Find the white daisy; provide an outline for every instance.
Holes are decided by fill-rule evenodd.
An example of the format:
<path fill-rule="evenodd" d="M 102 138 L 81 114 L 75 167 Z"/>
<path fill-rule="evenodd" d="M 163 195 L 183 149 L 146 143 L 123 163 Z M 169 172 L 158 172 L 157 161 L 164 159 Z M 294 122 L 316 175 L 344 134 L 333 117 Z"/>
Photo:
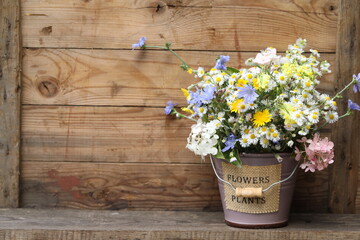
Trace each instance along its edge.
<path fill-rule="evenodd" d="M 333 111 L 329 111 L 331 112 L 327 112 L 325 115 L 325 118 L 326 122 L 331 123 L 333 123 L 337 121 L 339 117 L 337 112 Z"/>

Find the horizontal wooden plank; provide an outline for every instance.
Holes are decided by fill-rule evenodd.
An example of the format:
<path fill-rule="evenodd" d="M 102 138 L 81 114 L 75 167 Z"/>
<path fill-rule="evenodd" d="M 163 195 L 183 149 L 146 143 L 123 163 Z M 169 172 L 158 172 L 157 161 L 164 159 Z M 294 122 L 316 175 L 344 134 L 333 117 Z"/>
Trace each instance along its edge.
<path fill-rule="evenodd" d="M 305 0 L 301 1 L 289 0 L 259 0 L 255 1 L 247 0 L 240 1 L 226 0 L 208 1 L 210 0 L 174 0 L 152 1 L 148 0 L 138 1 L 118 0 L 108 1 L 101 1 L 97 0 L 91 1 L 78 1 L 74 0 L 60 1 L 51 0 L 53 1 L 47 1 L 53 7 L 60 8 L 64 7 L 83 8 L 95 9 L 102 8 L 110 8 L 114 7 L 123 8 L 131 8 L 135 9 L 144 8 L 152 8 L 175 7 L 206 7 L 210 8 L 229 7 L 233 8 L 238 7 L 262 8 L 277 11 L 294 11 L 312 13 L 337 14 L 340 0 Z M 39 0 L 22 0 L 23 5 L 34 5 L 39 4 Z"/>
<path fill-rule="evenodd" d="M 221 210 L 220 198 L 216 179 L 209 164 L 204 165 L 196 164 L 111 164 L 42 162 L 22 162 L 22 192 L 21 207 L 40 208 L 64 207 L 90 209 L 140 209 L 185 210 Z"/>
<path fill-rule="evenodd" d="M 246 4 L 233 8 L 231 2 L 229 7 L 213 6 L 183 7 L 165 3 L 148 1 L 148 7 L 132 8 L 124 7 L 124 1 L 85 1 L 75 3 L 73 0 L 59 1 L 54 0 L 46 1 L 22 1 L 22 20 L 23 46 L 28 47 L 79 48 L 131 48 L 132 43 L 136 42 L 141 36 L 147 36 L 151 45 L 162 45 L 166 42 L 172 42 L 175 49 L 256 51 L 269 45 L 284 50 L 288 44 L 293 42 L 299 37 L 305 38 L 314 44 L 315 48 L 323 52 L 335 52 L 337 14 L 328 14 L 313 12 L 305 12 L 308 8 L 303 9 L 304 4 L 296 5 L 303 11 L 287 11 L 280 7 L 284 1 L 279 1 L 272 9 L 267 9 L 272 3 Z M 329 9 L 333 9 L 336 4 L 330 4 Z M 287 6 L 295 4 L 291 0 Z M 318 5 L 309 4 L 312 8 Z M 279 12 L 273 9 L 280 8 Z M 135 1 L 134 6 L 140 1 Z"/>
<path fill-rule="evenodd" d="M 177 120 L 165 115 L 162 108 L 122 107 L 82 107 L 60 106 L 22 106 L 22 161 L 54 161 L 64 162 L 68 161 L 85 162 L 120 162 L 167 163 L 200 163 L 200 158 L 185 148 L 190 129 L 193 122 L 185 119 Z"/>
<path fill-rule="evenodd" d="M 175 120 L 166 116 L 161 108 L 151 108 L 101 107 L 23 106 L 22 111 L 22 161 L 73 161 L 96 162 L 160 162 L 183 163 L 199 163 L 201 159 L 185 148 L 192 121 L 186 120 Z"/>
<path fill-rule="evenodd" d="M 360 219 L 358 215 L 303 214 L 292 215 L 289 225 L 283 228 L 262 230 L 256 229 L 241 229 L 229 227 L 223 223 L 223 212 L 192 212 L 136 211 L 82 211 L 66 210 L 0 209 L 0 233 L 4 240 L 20 239 L 35 240 L 93 240 L 97 239 L 108 240 L 112 239 L 125 240 L 131 239 L 146 240 L 191 239 L 228 240 L 226 239 L 269 240 L 301 239 L 306 240 L 326 240 L 359 239 L 360 231 Z"/>
<path fill-rule="evenodd" d="M 180 91 L 180 87 L 186 87 L 196 81 L 191 75 L 179 68 L 179 60 L 172 56 L 170 52 L 158 51 L 105 50 L 48 49 L 25 49 L 23 61 L 23 88 L 22 103 L 27 104 L 95 105 L 140 106 L 164 106 L 169 99 L 185 105 L 185 99 Z M 179 51 L 178 53 L 187 61 L 189 65 L 196 69 L 200 66 L 204 67 L 208 70 L 213 67 L 217 56 L 221 54 L 229 55 L 231 60 L 228 65 L 239 68 L 244 67 L 245 60 L 256 55 L 256 53 L 243 52 L 215 52 Z M 332 92 L 334 88 L 334 74 L 327 74 L 322 78 L 322 82 L 319 88 L 328 92 Z M 335 60 L 335 54 L 322 54 L 321 59 L 326 60 L 333 64 Z"/>
<path fill-rule="evenodd" d="M 99 163 L 47 162 L 31 162 L 27 161 L 22 163 L 22 193 L 21 206 L 28 208 L 53 208 L 102 209 L 120 209 L 153 210 L 157 209 L 166 210 L 195 210 L 210 211 L 222 209 L 217 185 L 217 181 L 210 164 L 162 164 Z M 326 205 L 328 197 L 325 184 L 327 177 L 326 171 L 311 177 L 303 173 L 299 173 L 296 192 L 293 204 L 293 212 L 326 212 Z"/>

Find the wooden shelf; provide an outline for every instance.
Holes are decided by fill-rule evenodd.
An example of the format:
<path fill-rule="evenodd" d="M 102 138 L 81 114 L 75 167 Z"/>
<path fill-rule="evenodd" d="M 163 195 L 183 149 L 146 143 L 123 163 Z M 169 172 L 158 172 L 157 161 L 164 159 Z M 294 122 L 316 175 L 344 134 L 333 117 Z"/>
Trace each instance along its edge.
<path fill-rule="evenodd" d="M 0 209 L 0 239 L 8 240 L 12 239 L 43 240 L 73 240 L 84 239 L 88 240 L 99 239 L 103 240 L 112 239 L 162 240 L 167 239 L 244 239 L 248 240 L 263 239 L 279 240 L 286 239 L 300 239 L 304 240 L 311 239 L 321 240 L 338 239 L 360 239 L 360 215 L 341 214 L 292 214 L 289 225 L 283 228 L 258 230 L 233 228 L 223 224 L 223 212 L 191 212 L 149 211 L 106 211 L 55 209 Z"/>

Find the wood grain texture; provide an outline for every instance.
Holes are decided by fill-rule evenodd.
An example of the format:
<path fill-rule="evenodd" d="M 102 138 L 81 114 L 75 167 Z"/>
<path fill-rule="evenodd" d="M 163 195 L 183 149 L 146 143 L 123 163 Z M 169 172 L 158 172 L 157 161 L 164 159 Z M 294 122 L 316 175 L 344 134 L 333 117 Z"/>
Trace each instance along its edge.
<path fill-rule="evenodd" d="M 102 50 L 53 49 L 25 49 L 23 61 L 23 89 L 22 104 L 50 104 L 73 105 L 100 105 L 131 106 L 164 106 L 169 99 L 181 104 L 186 103 L 180 88 L 188 86 L 198 80 L 191 75 L 179 68 L 180 62 L 171 53 L 163 51 Z M 246 67 L 244 61 L 251 57 L 255 57 L 256 53 L 242 52 L 219 52 L 177 51 L 187 61 L 189 65 L 196 69 L 201 66 L 208 70 L 214 66 L 215 60 L 220 54 L 229 55 L 231 60 L 228 65 L 240 68 Z M 334 74 L 328 74 L 321 78 L 319 89 L 332 94 L 334 88 Z M 321 54 L 321 60 L 327 60 L 333 65 L 335 60 L 335 54 Z M 309 49 L 313 47 L 309 42 Z"/>
<path fill-rule="evenodd" d="M 293 201 L 291 208 L 291 212 L 298 213 L 324 213 L 328 212 L 329 190 L 329 183 L 328 185 L 329 177 L 329 169 L 314 173 L 305 173 L 302 169 L 298 169 L 297 178 Z"/>
<path fill-rule="evenodd" d="M 111 162 L 174 163 L 199 163 L 201 159 L 185 148 L 192 123 L 188 120 L 176 120 L 165 115 L 162 108 L 92 107 L 48 106 L 23 106 L 22 111 L 22 161 L 54 161 Z"/>
<path fill-rule="evenodd" d="M 22 188 L 22 207 L 62 207 L 102 209 L 120 206 L 126 208 L 141 208 L 141 204 L 121 205 L 116 202 L 106 202 L 111 206 L 98 204 L 92 201 L 105 201 L 107 194 L 100 194 L 103 188 L 101 186 L 96 190 L 98 198 L 94 200 L 90 198 L 70 199 L 73 195 L 66 193 L 47 185 L 47 181 L 52 181 L 46 174 L 56 166 L 55 170 L 61 169 L 66 176 L 74 176 L 67 171 L 80 171 L 76 176 L 80 179 L 88 179 L 79 175 L 83 174 L 92 175 L 97 179 L 99 174 L 97 168 L 111 169 L 120 168 L 118 175 L 124 174 L 124 178 L 134 175 L 146 178 L 161 177 L 161 169 L 181 169 L 185 167 L 186 171 L 177 172 L 179 178 L 182 173 L 186 179 L 189 174 L 201 184 L 201 169 L 211 170 L 208 161 L 201 165 L 201 159 L 185 148 L 187 135 L 189 134 L 191 122 L 184 120 L 177 120 L 166 117 L 163 113 L 162 108 L 138 107 L 105 107 L 63 106 L 23 106 L 22 135 L 23 140 L 22 151 L 22 185 L 27 187 Z M 326 212 L 328 197 L 327 172 L 325 171 L 314 175 L 299 173 L 293 208 L 294 212 Z M 160 201 L 164 201 L 163 206 L 159 207 L 157 201 L 148 202 L 143 208 L 148 209 L 157 208 L 178 209 L 177 206 L 182 206 L 181 209 L 194 210 L 203 210 L 194 202 L 177 203 L 175 207 L 172 201 L 159 194 Z M 151 199 L 156 194 L 140 188 L 136 191 L 147 199 L 149 194 Z M 167 189 L 169 184 L 165 179 L 158 182 L 158 188 Z M 117 181 L 112 177 L 104 176 L 100 182 L 104 183 Z M 182 189 L 181 184 L 173 184 L 174 189 Z M 119 194 L 111 193 L 114 199 L 119 198 Z M 154 175 L 149 176 L 147 170 L 154 171 Z M 207 195 L 208 201 L 213 201 L 213 196 Z M 323 136 L 330 137 L 329 132 L 324 132 Z M 215 176 L 210 170 L 208 178 Z M 131 171 L 123 166 L 133 166 Z M 95 190 L 85 190 L 84 195 Z M 195 177 L 200 171 L 200 177 Z M 124 181 L 121 176 L 118 181 Z M 222 204 L 218 201 L 216 207 Z"/>
<path fill-rule="evenodd" d="M 170 4 L 177 1 L 161 1 L 157 2 L 144 1 L 149 5 L 137 7 L 140 1 L 132 2 L 134 6 L 128 6 L 130 2 L 124 5 L 124 1 L 75 1 L 71 0 L 59 1 L 54 0 L 46 1 L 27 1 L 23 0 L 22 5 L 24 47 L 80 48 L 131 48 L 132 43 L 136 42 L 141 36 L 147 36 L 149 45 L 162 45 L 166 42 L 172 42 L 174 49 L 256 51 L 269 45 L 282 50 L 289 44 L 295 41 L 298 37 L 302 37 L 313 43 L 315 48 L 322 52 L 335 52 L 336 44 L 336 23 L 337 17 L 335 13 L 326 14 L 311 10 L 302 9 L 301 11 L 284 10 L 293 6 L 298 9 L 307 4 L 297 4 L 292 1 L 280 1 L 269 9 L 270 4 L 263 0 L 257 4 L 247 1 L 243 6 L 239 0 L 235 8 L 228 0 L 225 8 L 221 3 L 211 6 L 199 6 L 193 7 L 181 6 Z M 320 1 L 320 6 L 328 5 L 335 6 L 336 1 Z M 310 4 L 310 8 L 318 8 L 315 1 L 314 5 Z"/>
<path fill-rule="evenodd" d="M 236 239 L 259 240 L 257 239 L 272 240 L 303 239 L 301 240 L 336 240 L 351 239 L 358 240 L 360 235 L 360 219 L 358 215 L 303 214 L 291 215 L 290 224 L 286 228 L 261 230 L 255 229 L 239 229 L 226 226 L 223 222 L 223 214 L 219 212 L 203 212 L 141 211 L 84 211 L 64 210 L 0 209 L 0 235 L 2 239 L 7 240 L 15 239 L 20 240 L 93 240 L 101 239 L 106 240 L 114 239 L 123 240 L 133 239 L 144 240 L 195 239 L 223 240 Z"/>
<path fill-rule="evenodd" d="M 221 205 L 217 182 L 210 165 L 192 164 L 146 164 L 130 164 L 80 163 L 38 162 L 23 162 L 22 167 L 22 192 L 21 207 L 49 208 L 58 207 L 93 209 L 134 209 L 139 210 L 143 209 L 152 210 L 160 209 L 165 210 L 221 210 Z"/>
<path fill-rule="evenodd" d="M 360 179 L 357 184 L 357 190 L 355 202 L 355 212 L 356 214 L 360 214 L 360 182 L 359 184 Z M 359 162 L 359 166 L 358 177 L 360 176 L 360 160 Z"/>
<path fill-rule="evenodd" d="M 30 208 L 62 208 L 85 209 L 172 210 L 205 211 L 221 210 L 221 204 L 216 179 L 210 164 L 159 164 L 111 163 L 38 162 L 27 161 L 22 163 L 22 192 L 21 207 Z M 324 184 L 327 178 L 326 172 L 314 176 L 298 178 L 298 183 L 293 205 L 293 212 L 326 212 L 326 204 L 328 197 Z"/>
<path fill-rule="evenodd" d="M 20 74 L 21 63 L 20 59 L 21 53 L 20 16 L 20 1 L 16 0 L 0 0 L 0 90 L 0 207 L 17 207 L 19 199 L 19 182 L 20 140 L 20 95 L 21 73 Z"/>
<path fill-rule="evenodd" d="M 150 0 L 136 1 L 121 0 L 105 1 L 99 2 L 98 0 L 88 1 L 78 1 L 74 0 L 60 1 L 46 1 L 49 3 L 51 2 L 51 6 L 59 8 L 63 7 L 84 8 L 88 8 L 92 9 L 100 6 L 103 8 L 117 7 L 122 8 L 132 8 L 136 9 L 143 8 L 151 8 L 160 9 L 167 6 L 170 7 L 205 7 L 209 8 L 216 7 L 232 8 L 247 7 L 254 7 L 277 11 L 301 12 L 314 13 L 320 13 L 332 15 L 337 13 L 340 0 L 303 0 L 299 1 L 293 0 L 259 0 L 255 1 L 245 0 L 241 1 L 225 0 L 170 0 L 154 1 Z M 23 5 L 34 5 L 39 4 L 39 0 L 22 0 Z"/>
<path fill-rule="evenodd" d="M 162 108 L 124 107 L 101 107 L 47 106 L 22 106 L 22 161 L 87 162 L 108 162 L 117 163 L 121 162 L 136 163 L 200 163 L 200 158 L 185 148 L 190 129 L 193 122 L 185 119 L 179 120 L 165 115 Z"/>
<path fill-rule="evenodd" d="M 357 185 L 359 184 L 359 179 L 358 175 L 359 171 L 360 152 L 359 148 L 360 142 L 360 127 L 359 123 L 360 119 L 360 115 L 357 111 L 353 116 L 338 122 L 334 130 L 335 146 L 335 161 L 332 174 L 330 180 L 330 196 L 329 207 L 331 212 L 338 213 L 355 213 Z M 360 38 L 360 5 L 359 1 L 342 0 L 341 3 L 338 27 L 337 58 L 336 72 L 338 81 L 336 83 L 337 90 L 340 90 L 349 83 L 354 73 L 360 72 Z M 359 103 L 360 99 L 359 96 L 355 97 L 351 90 L 343 94 L 345 100 L 350 99 Z M 339 112 L 346 112 L 348 108 L 346 100 L 339 104 Z"/>

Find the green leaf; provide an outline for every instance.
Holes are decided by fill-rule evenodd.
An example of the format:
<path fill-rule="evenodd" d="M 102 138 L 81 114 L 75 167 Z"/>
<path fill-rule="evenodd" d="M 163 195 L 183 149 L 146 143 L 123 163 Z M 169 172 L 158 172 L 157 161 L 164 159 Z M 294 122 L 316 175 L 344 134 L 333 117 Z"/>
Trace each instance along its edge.
<path fill-rule="evenodd" d="M 234 154 L 237 160 L 237 161 L 232 162 L 233 165 L 240 167 L 242 166 L 242 162 L 240 158 L 240 155 L 237 149 L 235 147 L 234 150 Z"/>
<path fill-rule="evenodd" d="M 239 70 L 234 68 L 228 67 L 227 67 L 225 72 L 229 74 L 230 75 L 234 73 L 238 73 L 239 71 Z"/>
<path fill-rule="evenodd" d="M 168 50 L 169 48 L 170 50 L 171 44 L 170 42 L 166 42 L 165 45 L 165 46 Z"/>
<path fill-rule="evenodd" d="M 222 151 L 221 152 L 221 147 L 219 143 L 218 146 L 218 151 L 216 155 L 214 156 L 219 159 L 224 159 L 225 160 L 226 159 Z"/>
<path fill-rule="evenodd" d="M 188 70 L 188 66 L 184 64 L 182 64 L 181 63 L 180 68 L 186 71 Z"/>

